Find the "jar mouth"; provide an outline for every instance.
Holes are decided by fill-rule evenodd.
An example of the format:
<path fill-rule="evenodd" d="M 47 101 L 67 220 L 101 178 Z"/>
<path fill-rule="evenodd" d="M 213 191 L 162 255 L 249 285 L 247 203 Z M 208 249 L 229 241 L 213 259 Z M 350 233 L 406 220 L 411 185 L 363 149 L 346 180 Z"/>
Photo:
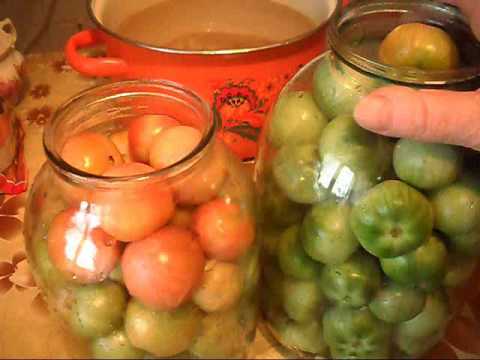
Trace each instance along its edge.
<path fill-rule="evenodd" d="M 132 80 L 111 83 L 94 87 L 83 91 L 68 100 L 58 108 L 53 117 L 45 126 L 43 138 L 43 144 L 47 159 L 61 176 L 73 182 L 87 186 L 93 185 L 98 188 L 108 188 L 127 183 L 165 181 L 187 171 L 199 161 L 212 144 L 219 126 L 218 119 L 212 111 L 206 101 L 193 91 L 177 83 L 165 80 Z M 97 175 L 85 172 L 68 164 L 60 155 L 62 145 L 59 140 L 66 140 L 65 129 L 74 127 L 77 131 L 70 134 L 70 136 L 92 128 L 101 127 L 105 115 L 113 118 L 113 126 L 116 121 L 136 116 L 156 114 L 148 111 L 148 106 L 142 105 L 141 101 L 134 104 L 130 101 L 137 99 L 149 99 L 150 105 L 155 103 L 155 97 L 165 97 L 172 101 L 178 101 L 180 106 L 186 106 L 206 120 L 202 132 L 202 137 L 198 145 L 187 155 L 178 161 L 162 169 L 139 175 L 114 177 L 110 176 Z M 132 114 L 132 110 L 144 110 L 145 114 Z M 104 113 L 100 114 L 95 110 L 104 109 Z M 79 112 L 86 112 L 84 116 L 79 115 Z M 72 115 L 76 117 L 72 121 Z"/>
<path fill-rule="evenodd" d="M 328 41 L 333 52 L 345 61 L 361 71 L 396 82 L 411 85 L 434 86 L 443 86 L 467 81 L 480 77 L 480 62 L 465 64 L 454 70 L 423 70 L 404 67 L 396 67 L 380 63 L 371 49 L 360 51 L 358 44 L 367 36 L 372 34 L 382 39 L 394 28 L 402 23 L 421 22 L 447 29 L 453 29 L 458 35 L 467 34 L 475 39 L 466 18 L 456 7 L 428 0 L 405 1 L 401 0 L 367 0 L 369 1 L 359 0 L 346 7 L 342 13 L 337 15 L 328 28 Z M 357 31 L 355 37 L 345 36 L 349 30 L 353 35 L 352 28 Z M 480 60 L 480 45 L 473 49 Z M 469 40 L 457 41 L 457 46 L 463 46 Z"/>

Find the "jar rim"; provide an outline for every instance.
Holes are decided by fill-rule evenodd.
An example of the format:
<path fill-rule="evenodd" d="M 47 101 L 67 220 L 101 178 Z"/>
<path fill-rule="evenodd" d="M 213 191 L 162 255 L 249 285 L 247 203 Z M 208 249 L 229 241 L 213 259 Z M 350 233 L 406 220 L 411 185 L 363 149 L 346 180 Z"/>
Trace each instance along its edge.
<path fill-rule="evenodd" d="M 45 126 L 43 137 L 43 145 L 47 159 L 58 173 L 76 183 L 98 187 L 109 187 L 134 182 L 149 182 L 169 179 L 188 170 L 199 161 L 213 142 L 219 125 L 218 118 L 210 108 L 208 104 L 200 95 L 178 83 L 167 80 L 125 80 L 92 87 L 80 92 L 63 103 L 55 112 L 52 118 Z M 88 98 L 98 94 L 103 94 L 88 103 L 92 104 L 104 100 L 137 95 L 159 96 L 162 89 L 171 91 L 184 95 L 199 106 L 206 119 L 206 125 L 199 143 L 190 153 L 178 161 L 164 168 L 143 174 L 128 176 L 109 176 L 97 175 L 85 172 L 70 165 L 61 157 L 55 146 L 56 127 L 65 119 L 66 112 Z"/>
<path fill-rule="evenodd" d="M 396 82 L 410 85 L 441 86 L 469 81 L 478 78 L 480 74 L 480 65 L 470 65 L 451 70 L 423 70 L 404 67 L 402 68 L 384 64 L 376 60 L 360 54 L 349 44 L 342 40 L 341 28 L 344 24 L 359 15 L 368 15 L 382 13 L 389 13 L 424 10 L 436 12 L 461 22 L 468 26 L 468 21 L 457 7 L 429 0 L 406 1 L 402 0 L 359 0 L 350 4 L 332 20 L 328 28 L 328 41 L 332 51 L 346 62 L 361 71 L 370 74 Z"/>

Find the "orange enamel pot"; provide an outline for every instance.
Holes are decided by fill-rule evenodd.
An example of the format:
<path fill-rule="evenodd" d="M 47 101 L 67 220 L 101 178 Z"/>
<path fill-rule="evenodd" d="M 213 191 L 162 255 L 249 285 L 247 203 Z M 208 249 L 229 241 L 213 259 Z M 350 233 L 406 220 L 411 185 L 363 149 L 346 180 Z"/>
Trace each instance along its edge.
<path fill-rule="evenodd" d="M 122 11 L 118 11 L 118 0 L 90 0 L 88 7 L 91 17 L 97 28 L 83 31 L 72 36 L 66 44 L 66 58 L 73 68 L 84 75 L 96 77 L 109 77 L 115 79 L 164 79 L 177 82 L 195 91 L 210 103 L 222 124 L 222 128 L 219 134 L 223 139 L 242 160 L 253 159 L 257 151 L 257 138 L 268 110 L 285 84 L 301 67 L 326 49 L 326 24 L 341 8 L 343 0 L 294 0 L 282 1 L 315 21 L 315 30 L 284 42 L 262 47 L 244 49 L 209 51 L 189 51 L 153 46 L 133 41 L 116 33 L 107 24 L 122 21 L 115 16 L 125 16 L 136 13 L 159 0 L 148 0 L 122 3 Z M 97 46 L 104 45 L 107 53 L 106 57 L 87 57 L 78 52 L 81 48 Z"/>

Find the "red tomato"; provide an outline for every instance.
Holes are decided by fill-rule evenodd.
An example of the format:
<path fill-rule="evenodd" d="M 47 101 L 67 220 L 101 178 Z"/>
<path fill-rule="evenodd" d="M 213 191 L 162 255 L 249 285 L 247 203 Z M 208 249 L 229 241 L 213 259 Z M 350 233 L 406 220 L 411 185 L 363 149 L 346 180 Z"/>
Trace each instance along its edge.
<path fill-rule="evenodd" d="M 58 269 L 78 282 L 83 283 L 90 283 L 99 282 L 105 279 L 114 268 L 120 256 L 120 244 L 112 237 L 102 230 L 99 226 L 99 220 L 97 216 L 89 211 L 88 207 L 81 207 L 80 209 L 72 208 L 66 210 L 58 214 L 54 219 L 51 225 L 48 235 L 48 253 L 53 263 Z"/>
<path fill-rule="evenodd" d="M 245 253 L 254 240 L 255 230 L 252 219 L 242 211 L 238 205 L 231 203 L 227 203 L 219 198 L 199 206 L 194 215 L 194 228 L 198 235 L 200 243 L 206 254 L 210 257 L 224 261 L 233 261 Z"/>
<path fill-rule="evenodd" d="M 163 130 L 170 127 L 181 125 L 178 121 L 166 115 L 145 115 L 134 119 L 129 125 L 128 138 L 130 150 L 133 160 L 141 162 L 148 163 L 150 150 L 153 138 Z"/>
<path fill-rule="evenodd" d="M 180 180 L 174 185 L 175 197 L 178 203 L 188 205 L 195 205 L 203 203 L 212 199 L 217 195 L 227 175 L 226 160 L 223 145 L 216 143 L 210 154 L 203 159 L 198 163 L 194 165 L 193 171 L 184 178 Z"/>
<path fill-rule="evenodd" d="M 150 165 L 157 169 L 161 169 L 174 164 L 181 160 L 190 154 L 201 141 L 202 135 L 198 129 L 187 126 L 175 126 L 164 130 L 153 139 L 150 150 Z"/>
<path fill-rule="evenodd" d="M 168 222 L 173 215 L 175 206 L 171 190 L 164 184 L 155 183 L 145 184 L 140 183 L 136 186 L 129 184 L 106 190 L 96 190 L 92 197 L 92 201 L 100 218 L 101 226 L 105 231 L 120 241 L 128 242 L 141 240 Z M 115 167 L 103 174 L 112 177 L 131 176 L 150 173 L 155 170 L 149 166 L 141 163 L 129 163 Z"/>
<path fill-rule="evenodd" d="M 93 132 L 83 132 L 72 137 L 67 140 L 61 152 L 61 157 L 71 166 L 88 173 L 96 175 L 100 175 L 106 171 L 111 167 L 123 163 L 122 156 L 112 141 L 106 136 L 102 134 Z"/>
<path fill-rule="evenodd" d="M 57 185 L 60 192 L 62 196 L 70 206 L 76 207 L 83 201 L 89 201 L 90 196 L 91 192 L 85 188 L 84 188 L 77 184 L 74 184 L 63 178 L 59 177 L 55 177 L 55 184 Z"/>
<path fill-rule="evenodd" d="M 191 227 L 192 223 L 192 211 L 188 209 L 184 209 L 180 208 L 177 207 L 175 213 L 170 222 L 170 225 L 175 225 L 187 228 Z"/>
<path fill-rule="evenodd" d="M 191 232 L 181 227 L 175 226 L 167 226 L 143 240 L 138 242 L 128 244 L 121 261 L 123 278 L 129 293 L 147 305 L 159 310 L 173 310 L 190 299 L 193 291 L 197 288 L 202 278 L 205 264 L 205 260 L 202 250 Z"/>

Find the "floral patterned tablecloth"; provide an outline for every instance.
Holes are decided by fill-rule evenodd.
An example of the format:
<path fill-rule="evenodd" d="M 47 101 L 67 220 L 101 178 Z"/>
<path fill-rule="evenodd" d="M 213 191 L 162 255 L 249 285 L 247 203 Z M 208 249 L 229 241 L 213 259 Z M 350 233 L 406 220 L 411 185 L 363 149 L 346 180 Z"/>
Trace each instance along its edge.
<path fill-rule="evenodd" d="M 12 197 L 0 197 L 0 358 L 71 358 L 82 354 L 71 337 L 62 326 L 61 322 L 50 315 L 31 275 L 25 253 L 22 229 L 24 209 L 27 193 Z M 27 80 L 24 98 L 17 109 L 17 115 L 26 129 L 25 150 L 30 185 L 45 159 L 42 144 L 43 126 L 52 116 L 56 108 L 68 98 L 82 90 L 105 81 L 105 79 L 91 79 L 80 76 L 67 65 L 61 53 L 30 55 L 26 60 Z M 448 343 L 444 340 L 434 352 L 428 356 L 432 359 L 450 358 L 454 355 L 449 344 L 455 344 L 456 348 L 472 353 L 480 354 L 480 329 L 473 316 L 459 318 L 450 326 L 447 336 Z M 255 342 L 251 349 L 251 358 L 281 358 L 287 355 L 280 352 L 260 325 Z M 480 359 L 480 355 L 468 355 L 469 358 L 475 357 Z M 480 314 L 480 298 L 477 306 Z"/>

